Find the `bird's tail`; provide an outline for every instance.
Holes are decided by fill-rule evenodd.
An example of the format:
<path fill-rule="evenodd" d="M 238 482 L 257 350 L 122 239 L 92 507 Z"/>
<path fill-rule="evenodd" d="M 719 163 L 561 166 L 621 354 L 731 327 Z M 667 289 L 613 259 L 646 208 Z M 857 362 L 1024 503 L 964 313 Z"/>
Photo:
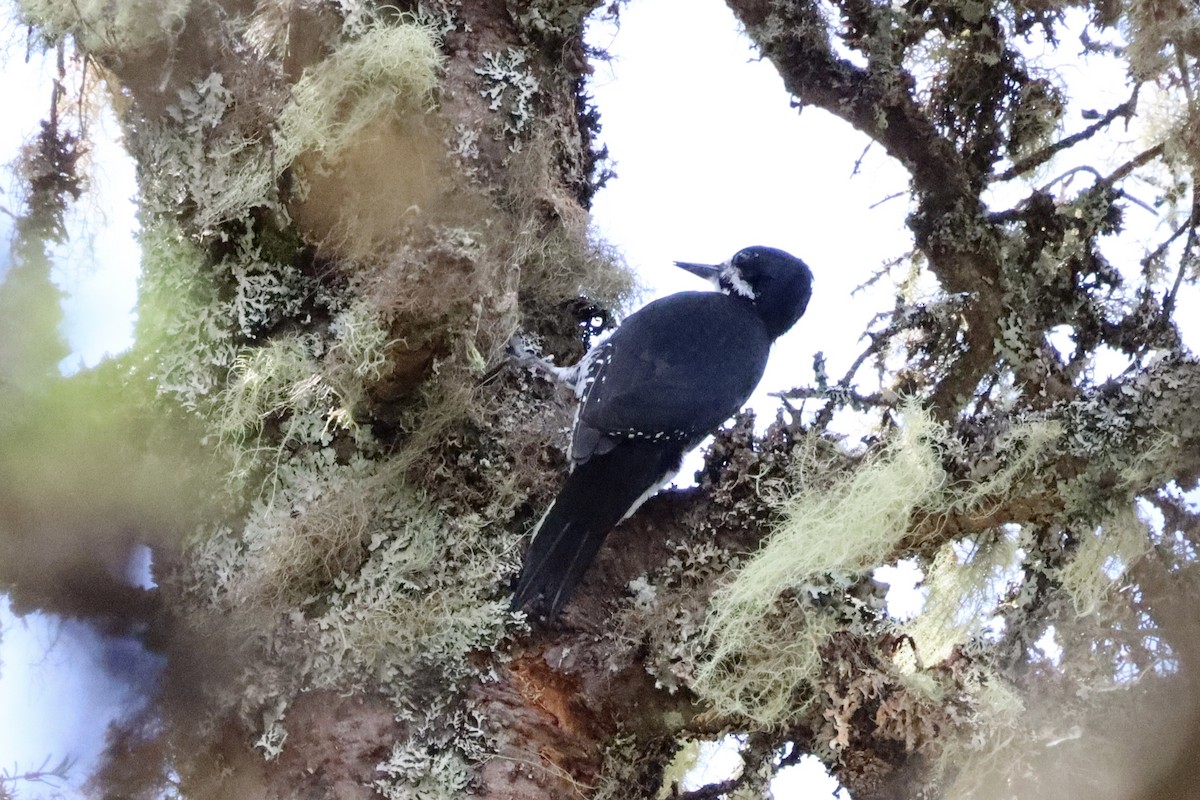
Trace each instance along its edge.
<path fill-rule="evenodd" d="M 555 617 L 572 595 L 609 531 L 670 479 L 680 466 L 683 447 L 665 447 L 663 442 L 624 441 L 608 453 L 594 456 L 576 467 L 568 477 L 559 495 L 538 524 L 515 589 L 511 608 L 518 609 L 529 604 L 534 612 L 547 618 Z"/>

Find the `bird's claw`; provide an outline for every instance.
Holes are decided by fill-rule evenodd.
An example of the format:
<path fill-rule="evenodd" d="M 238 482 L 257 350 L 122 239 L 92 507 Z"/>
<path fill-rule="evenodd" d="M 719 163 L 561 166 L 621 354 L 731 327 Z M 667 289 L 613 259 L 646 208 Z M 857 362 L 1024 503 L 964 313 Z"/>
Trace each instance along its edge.
<path fill-rule="evenodd" d="M 527 364 L 533 360 L 541 360 L 540 349 L 533 339 L 522 333 L 515 333 L 510 339 L 506 348 L 506 352 L 510 359 L 521 364 Z"/>

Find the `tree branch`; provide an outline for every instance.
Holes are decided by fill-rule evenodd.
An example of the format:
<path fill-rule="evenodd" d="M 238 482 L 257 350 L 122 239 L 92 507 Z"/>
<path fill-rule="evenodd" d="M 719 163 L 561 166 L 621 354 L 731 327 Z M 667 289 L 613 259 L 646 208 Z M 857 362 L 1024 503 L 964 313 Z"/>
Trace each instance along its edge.
<path fill-rule="evenodd" d="M 1083 130 L 1044 147 L 1015 163 L 1011 167 L 995 177 L 995 181 L 1007 181 L 1031 170 L 1050 160 L 1056 154 L 1090 138 L 1113 122 L 1117 117 L 1123 117 L 1128 121 L 1136 109 L 1136 104 L 1140 85 L 1136 85 L 1129 99 L 1106 113 L 1097 121 Z"/>
<path fill-rule="evenodd" d="M 994 344 L 1003 310 L 996 230 L 987 223 L 978 193 L 984 181 L 920 108 L 913 94 L 915 82 L 910 74 L 886 64 L 879 75 L 837 57 L 830 46 L 831 33 L 817 6 L 806 0 L 777 5 L 763 0 L 726 0 L 764 54 L 776 66 L 788 90 L 803 103 L 822 107 L 867 134 L 909 170 L 919 207 L 908 220 L 918 247 L 928 256 L 931 269 L 949 294 L 967 293 L 974 299 L 964 311 L 966 351 L 934 391 L 934 406 L 944 419 L 952 416 L 995 362 Z"/>

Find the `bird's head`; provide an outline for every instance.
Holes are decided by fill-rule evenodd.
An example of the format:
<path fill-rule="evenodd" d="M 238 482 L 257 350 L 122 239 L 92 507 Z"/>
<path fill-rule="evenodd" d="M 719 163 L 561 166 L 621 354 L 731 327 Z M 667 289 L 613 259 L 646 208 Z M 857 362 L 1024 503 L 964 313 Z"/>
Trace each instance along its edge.
<path fill-rule="evenodd" d="M 811 296 L 812 272 L 803 261 L 779 249 L 761 246 L 743 248 L 725 263 L 712 265 L 676 261 L 677 266 L 708 280 L 721 291 L 731 296 L 745 298 L 754 304 L 773 339 L 783 334 L 804 314 Z"/>

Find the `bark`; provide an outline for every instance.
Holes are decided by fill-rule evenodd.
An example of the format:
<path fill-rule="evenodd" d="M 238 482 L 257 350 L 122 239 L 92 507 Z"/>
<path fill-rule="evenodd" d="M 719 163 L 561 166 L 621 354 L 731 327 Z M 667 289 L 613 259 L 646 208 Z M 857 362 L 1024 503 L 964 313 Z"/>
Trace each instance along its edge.
<path fill-rule="evenodd" d="M 819 413 L 786 411 L 762 436 L 745 414 L 717 435 L 695 489 L 663 493 L 612 533 L 576 598 L 557 622 L 531 625 L 506 612 L 508 585 L 526 532 L 558 486 L 573 399 L 504 365 L 504 344 L 518 327 L 542 336 L 548 352 L 569 361 L 610 318 L 626 280 L 587 230 L 587 204 L 604 175 L 581 23 L 597 2 L 468 0 L 387 6 L 197 0 L 153 30 L 114 27 L 72 2 L 53 14 L 30 2 L 27 12 L 50 36 L 75 36 L 89 64 L 111 80 L 140 172 L 148 257 L 140 349 L 111 370 L 145 393 L 102 441 L 136 440 L 149 472 L 180 474 L 209 458 L 226 479 L 191 482 L 209 501 L 169 515 L 183 490 L 135 472 L 128 480 L 165 503 L 111 488 L 104 535 L 82 543 L 151 541 L 160 587 L 150 596 L 93 577 L 113 570 L 84 557 L 51 559 L 49 590 L 29 601 L 137 632 L 169 658 L 154 712 L 116 731 L 98 785 L 216 797 L 656 797 L 682 741 L 746 733 L 743 775 L 676 798 L 758 790 L 779 767 L 816 752 L 857 800 L 947 792 L 987 740 L 1034 745 L 1061 719 L 988 717 L 988 690 L 1009 686 L 1092 726 L 1105 715 L 1080 709 L 1080 693 L 1115 690 L 1119 664 L 1160 665 L 1151 637 L 1177 645 L 1185 672 L 1195 671 L 1177 601 L 1195 555 L 1173 556 L 1164 537 L 1121 591 L 1147 595 L 1088 629 L 1069 609 L 1068 565 L 1138 497 L 1154 497 L 1182 541 L 1195 542 L 1194 514 L 1172 493 L 1200 478 L 1200 368 L 1171 319 L 1176 293 L 1194 275 L 1195 213 L 1153 254 L 1177 257 L 1179 276 L 1166 296 L 1148 265 L 1135 292 L 1105 259 L 1100 239 L 1120 230 L 1123 182 L 1149 165 L 1169 166 L 1194 140 L 1154 144 L 1081 191 L 1034 189 L 1011 209 L 988 208 L 986 193 L 1136 114 L 1136 94 L 1082 131 L 1033 148 L 1024 140 L 1054 129 L 1062 112 L 1015 42 L 1040 27 L 1051 40 L 1061 20 L 1039 4 L 727 1 L 800 105 L 825 108 L 868 136 L 911 172 L 913 241 L 944 293 L 934 302 L 898 305 L 845 379 L 790 393 L 823 403 Z M 904 394 L 932 408 L 942 423 L 933 446 L 944 482 L 872 561 L 805 576 L 767 598 L 759 623 L 782 652 L 821 626 L 816 672 L 788 688 L 789 713 L 768 721 L 704 692 L 697 675 L 715 649 L 705 622 L 718 597 L 786 521 L 781 499 L 808 490 L 833 494 L 889 454 Z M 912 630 L 886 618 L 872 568 L 911 557 L 931 574 L 951 545 L 985 550 L 1019 527 L 1024 538 L 1009 587 L 987 609 L 1007 622 L 1003 634 L 960 641 L 936 663 L 921 664 Z M 369 80 L 333 83 L 362 41 L 382 41 L 413 61 L 424 37 L 402 46 L 389 38 L 417 18 L 438 29 L 436 91 L 405 96 L 406 67 L 370 62 Z M 85 505 L 64 497 L 45 515 L 45 495 L 19 488 L 9 504 L 27 519 L 20 533 L 77 529 Z M 297 100 L 317 77 L 342 88 L 318 134 L 296 134 Z M 831 421 L 837 409 L 867 410 L 883 421 L 862 449 L 839 447 Z M 187 419 L 165 437 L 203 442 L 164 459 L 140 427 L 149 407 Z M 1182 68 L 1148 59 L 1191 100 L 1193 41 L 1168 35 L 1145 53 L 1176 48 Z M 1072 636 L 1061 676 L 1037 660 L 1033 645 L 1050 624 Z M 1131 369 L 1101 384 L 1088 377 L 1087 361 L 1105 346 L 1130 358 Z M 382 84 L 390 94 L 348 141 L 330 144 Z M 861 393 L 856 370 L 874 356 L 886 377 L 880 392 Z M 913 66 L 929 36 L 944 44 L 930 78 Z M 1058 325 L 1072 326 L 1077 351 L 1059 356 L 1046 337 Z M 746 650 L 730 660 L 731 682 L 763 655 Z M 1191 774 L 1179 763 L 1161 778 L 1165 796 Z M 1029 430 L 1050 431 L 1039 451 L 1022 452 Z M 243 198 L 226 191 L 254 179 L 262 193 Z M 1046 765 L 1050 746 L 1011 761 Z M 992 487 L 967 503 L 956 487 Z M 1148 634 L 1136 614 L 1163 622 Z M 1105 683 L 1087 671 L 1105 660 Z M 143 758 L 163 768 L 127 770 Z"/>

